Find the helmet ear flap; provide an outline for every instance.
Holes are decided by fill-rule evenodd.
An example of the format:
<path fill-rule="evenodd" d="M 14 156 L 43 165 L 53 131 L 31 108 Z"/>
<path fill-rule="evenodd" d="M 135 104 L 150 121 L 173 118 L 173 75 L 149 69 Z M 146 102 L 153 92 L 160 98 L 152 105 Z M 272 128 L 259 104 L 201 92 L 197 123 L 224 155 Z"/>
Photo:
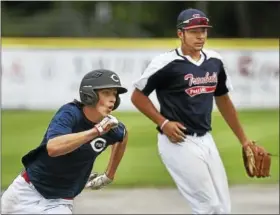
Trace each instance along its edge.
<path fill-rule="evenodd" d="M 118 94 L 116 97 L 116 101 L 114 105 L 113 110 L 117 109 L 119 107 L 121 100 Z"/>
<path fill-rule="evenodd" d="M 92 92 L 92 106 L 96 106 L 97 103 L 99 99 L 98 93 L 94 92 L 96 91 L 94 89 Z"/>
<path fill-rule="evenodd" d="M 92 88 L 84 87 L 83 86 L 80 90 L 80 96 L 81 102 L 85 105 L 91 106 L 95 106 L 97 104 L 98 100 L 99 100 L 98 95 Z"/>

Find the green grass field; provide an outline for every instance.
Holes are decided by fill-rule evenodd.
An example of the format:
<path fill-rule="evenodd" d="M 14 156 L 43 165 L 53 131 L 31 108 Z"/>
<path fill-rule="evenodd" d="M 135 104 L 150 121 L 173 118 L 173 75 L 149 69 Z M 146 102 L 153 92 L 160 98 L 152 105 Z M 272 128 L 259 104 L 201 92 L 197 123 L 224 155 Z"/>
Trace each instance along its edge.
<path fill-rule="evenodd" d="M 129 141 L 125 155 L 119 167 L 113 187 L 173 186 L 175 186 L 167 172 L 158 155 L 155 125 L 141 114 L 134 112 L 116 112 L 115 114 L 120 120 L 126 124 L 129 132 Z M 39 144 L 50 120 L 54 112 L 32 111 L 2 111 L 2 176 L 2 189 L 7 187 L 10 182 L 14 179 L 22 168 L 21 157 L 30 150 Z M 230 184 L 253 183 L 279 183 L 279 157 L 272 157 L 272 176 L 267 179 L 252 179 L 247 177 L 244 170 L 241 155 L 241 148 L 239 143 L 223 120 L 219 113 L 213 112 L 213 135 L 219 149 L 224 162 Z M 273 153 L 279 154 L 279 109 L 275 110 L 266 110 L 242 111 L 239 115 L 246 131 L 251 138 L 256 140 L 268 150 Z M 107 164 L 110 150 L 107 150 L 98 158 L 95 167 L 95 171 L 103 171 Z"/>

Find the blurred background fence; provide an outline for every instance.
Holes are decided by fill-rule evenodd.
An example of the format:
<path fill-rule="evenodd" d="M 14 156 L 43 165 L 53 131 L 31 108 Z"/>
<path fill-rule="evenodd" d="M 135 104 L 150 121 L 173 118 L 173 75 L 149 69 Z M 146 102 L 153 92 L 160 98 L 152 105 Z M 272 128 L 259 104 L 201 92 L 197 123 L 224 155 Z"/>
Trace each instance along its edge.
<path fill-rule="evenodd" d="M 54 109 L 74 98 L 79 99 L 78 89 L 80 81 L 84 74 L 93 69 L 102 68 L 111 69 L 120 75 L 123 85 L 129 89 L 128 93 L 122 96 L 122 101 L 119 110 L 135 110 L 130 100 L 130 96 L 133 89 L 133 83 L 141 74 L 151 59 L 156 55 L 174 48 L 178 44 L 178 40 L 170 39 L 89 39 L 67 39 L 63 38 L 49 39 L 16 38 L 8 39 L 4 38 L 2 61 L 2 108 L 7 109 Z M 235 105 L 239 108 L 277 108 L 279 104 L 279 50 L 275 39 L 253 41 L 245 39 L 239 40 L 211 39 L 206 46 L 219 52 L 223 57 L 228 69 L 234 88 L 231 94 Z M 152 99 L 157 104 L 156 94 L 152 93 Z"/>
<path fill-rule="evenodd" d="M 191 7 L 201 9 L 207 13 L 214 28 L 210 30 L 209 37 L 206 47 L 216 50 L 221 54 L 228 69 L 234 88 L 231 94 L 235 105 L 240 109 L 248 109 L 239 114 L 249 136 L 258 140 L 272 152 L 279 151 L 279 38 L 280 2 L 242 2 L 210 1 L 134 2 L 130 1 L 122 2 L 112 1 L 108 2 L 72 1 L 29 1 L 1 1 L 2 34 L 2 58 L 1 62 L 2 70 L 2 122 L 2 171 L 4 188 L 17 175 L 21 167 L 20 160 L 21 156 L 39 144 L 54 110 L 63 104 L 78 97 L 78 88 L 82 76 L 90 70 L 100 68 L 112 69 L 120 75 L 123 83 L 130 91 L 122 97 L 120 109 L 123 113 L 116 113 L 125 124 L 130 131 L 130 141 L 126 155 L 119 170 L 120 174 L 115 184 L 125 186 L 170 185 L 172 182 L 157 156 L 155 129 L 153 124 L 138 113 L 129 113 L 128 111 L 135 110 L 130 101 L 133 81 L 139 77 L 149 62 L 155 55 L 175 48 L 180 44 L 176 36 L 176 17 L 181 10 Z M 254 182 L 254 179 L 248 179 L 240 169 L 243 165 L 240 154 L 240 148 L 231 132 L 218 113 L 213 116 L 214 129 L 213 134 L 220 150 L 228 173 L 230 183 L 243 183 Z M 259 179 L 255 182 L 279 182 L 279 161 L 274 159 L 272 177 L 266 181 Z M 101 172 L 108 161 L 103 157 L 95 168 Z M 157 103 L 154 93 L 151 98 Z M 27 108 L 32 111 L 20 111 Z M 5 111 L 15 109 L 17 111 Z"/>

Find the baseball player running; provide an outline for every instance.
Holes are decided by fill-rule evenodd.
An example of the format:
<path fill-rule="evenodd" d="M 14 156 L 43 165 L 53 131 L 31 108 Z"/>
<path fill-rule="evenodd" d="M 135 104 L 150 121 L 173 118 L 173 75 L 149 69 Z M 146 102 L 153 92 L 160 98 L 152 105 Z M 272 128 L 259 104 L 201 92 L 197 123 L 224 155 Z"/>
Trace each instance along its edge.
<path fill-rule="evenodd" d="M 181 42 L 181 46 L 167 53 L 160 54 L 153 59 L 140 78 L 135 83 L 135 88 L 131 98 L 133 104 L 145 115 L 157 125 L 158 132 L 158 148 L 161 159 L 175 182 L 179 190 L 191 207 L 193 214 L 228 214 L 231 210 L 231 205 L 226 173 L 218 151 L 211 134 L 211 115 L 214 97 L 219 111 L 242 145 L 253 144 L 244 132 L 237 117 L 237 113 L 228 94 L 232 87 L 221 56 L 216 52 L 202 49 L 207 37 L 207 31 L 210 27 L 209 20 L 202 11 L 195 9 L 187 9 L 180 13 L 177 20 L 177 34 Z M 155 89 L 160 106 L 159 112 L 148 97 Z"/>
<path fill-rule="evenodd" d="M 126 146 L 128 136 L 124 125 L 115 118 L 109 114 L 119 106 L 120 102 L 119 94 L 126 93 L 127 89 L 121 86 L 121 82 L 117 74 L 108 70 L 96 70 L 90 72 L 83 77 L 80 86 L 80 102 L 75 100 L 62 106 L 55 114 L 48 127 L 41 143 L 37 148 L 31 151 L 21 158 L 24 166 L 24 170 L 12 183 L 4 193 L 1 200 L 2 213 L 45 214 L 72 214 L 73 202 L 74 198 L 86 187 L 94 189 L 99 189 L 109 184 L 113 181 L 117 168 L 123 156 Z M 104 174 L 99 175 L 95 173 L 91 175 L 91 171 L 95 160 L 109 145 L 112 145 L 112 150 L 107 169 Z"/>

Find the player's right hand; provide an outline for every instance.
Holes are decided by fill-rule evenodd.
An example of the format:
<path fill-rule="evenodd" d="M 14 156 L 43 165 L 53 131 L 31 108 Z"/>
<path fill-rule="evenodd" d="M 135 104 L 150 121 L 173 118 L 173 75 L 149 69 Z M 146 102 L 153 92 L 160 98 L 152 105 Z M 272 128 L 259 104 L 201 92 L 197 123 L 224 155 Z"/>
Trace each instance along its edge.
<path fill-rule="evenodd" d="M 162 129 L 163 133 L 167 136 L 172 143 L 178 143 L 183 142 L 186 136 L 183 130 L 186 130 L 186 126 L 185 128 L 181 123 L 173 121 L 169 121 L 164 125 Z"/>
<path fill-rule="evenodd" d="M 111 115 L 109 115 L 107 116 L 99 123 L 95 125 L 96 130 L 97 129 L 99 136 L 104 134 L 108 132 L 111 129 L 117 126 L 118 124 L 118 119 Z"/>

